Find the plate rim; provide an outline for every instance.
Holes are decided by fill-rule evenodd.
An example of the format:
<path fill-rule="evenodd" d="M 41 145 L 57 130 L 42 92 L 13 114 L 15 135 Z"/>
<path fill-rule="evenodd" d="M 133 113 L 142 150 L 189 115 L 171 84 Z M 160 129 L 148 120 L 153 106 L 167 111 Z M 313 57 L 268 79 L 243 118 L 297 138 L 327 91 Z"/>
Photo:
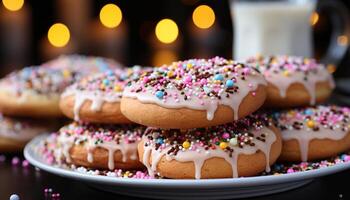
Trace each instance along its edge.
<path fill-rule="evenodd" d="M 288 182 L 295 182 L 304 181 L 324 176 L 346 170 L 350 168 L 350 162 L 335 164 L 337 165 L 312 170 L 280 175 L 271 175 L 251 177 L 217 179 L 202 179 L 198 180 L 188 179 L 181 180 L 167 179 L 138 179 L 113 177 L 98 175 L 93 175 L 65 169 L 47 164 L 43 161 L 35 158 L 40 156 L 34 151 L 34 147 L 40 143 L 43 139 L 47 138 L 50 134 L 42 134 L 32 139 L 24 148 L 24 157 L 35 167 L 53 174 L 69 178 L 83 180 L 88 182 L 92 182 L 111 185 L 128 186 L 157 187 L 165 188 L 172 187 L 208 188 L 214 188 L 221 187 L 219 188 L 232 187 L 247 187 L 278 184 Z"/>

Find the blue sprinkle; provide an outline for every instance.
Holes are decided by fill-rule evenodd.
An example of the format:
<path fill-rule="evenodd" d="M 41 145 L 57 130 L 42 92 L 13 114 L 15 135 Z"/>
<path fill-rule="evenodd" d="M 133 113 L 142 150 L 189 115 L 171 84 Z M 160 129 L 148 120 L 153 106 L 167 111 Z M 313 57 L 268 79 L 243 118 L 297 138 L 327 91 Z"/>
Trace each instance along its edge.
<path fill-rule="evenodd" d="M 113 70 L 107 70 L 106 72 L 107 76 L 111 76 L 115 74 L 114 73 Z"/>
<path fill-rule="evenodd" d="M 104 79 L 103 82 L 104 85 L 109 85 L 110 81 L 108 79 Z"/>
<path fill-rule="evenodd" d="M 206 94 L 210 93 L 211 92 L 210 88 L 209 88 L 205 86 L 204 85 L 203 89 Z"/>
<path fill-rule="evenodd" d="M 156 143 L 161 144 L 165 143 L 164 142 L 162 138 L 157 138 Z"/>
<path fill-rule="evenodd" d="M 226 87 L 228 88 L 232 88 L 234 85 L 234 81 L 232 80 L 227 80 L 226 83 Z"/>
<path fill-rule="evenodd" d="M 10 200 L 20 200 L 20 197 L 16 194 L 12 194 L 9 199 Z"/>
<path fill-rule="evenodd" d="M 314 112 L 310 109 L 307 109 L 303 112 L 307 115 L 312 115 L 313 113 Z"/>
<path fill-rule="evenodd" d="M 224 78 L 225 77 L 221 74 L 216 74 L 214 77 L 215 80 L 220 80 L 221 82 Z"/>
<path fill-rule="evenodd" d="M 155 94 L 158 99 L 163 99 L 164 93 L 161 91 L 157 91 Z"/>

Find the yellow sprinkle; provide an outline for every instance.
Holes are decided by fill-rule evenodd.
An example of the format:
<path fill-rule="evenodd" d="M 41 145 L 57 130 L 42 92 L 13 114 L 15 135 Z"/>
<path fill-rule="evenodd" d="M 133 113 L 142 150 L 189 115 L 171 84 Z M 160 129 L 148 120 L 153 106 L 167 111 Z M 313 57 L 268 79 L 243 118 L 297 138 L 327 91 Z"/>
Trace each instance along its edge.
<path fill-rule="evenodd" d="M 122 89 L 119 85 L 115 85 L 114 87 L 114 91 L 118 92 L 122 91 Z"/>
<path fill-rule="evenodd" d="M 190 69 L 194 66 L 192 64 L 188 63 L 187 66 L 188 69 Z"/>
<path fill-rule="evenodd" d="M 219 145 L 221 149 L 226 149 L 228 145 L 226 142 L 221 142 Z"/>
<path fill-rule="evenodd" d="M 284 71 L 283 74 L 285 76 L 289 76 L 289 72 L 288 71 Z"/>
<path fill-rule="evenodd" d="M 181 78 L 182 77 L 178 76 L 177 75 L 176 80 L 180 80 Z"/>
<path fill-rule="evenodd" d="M 62 71 L 64 77 L 67 78 L 71 76 L 71 72 L 70 71 L 65 69 L 65 70 Z"/>
<path fill-rule="evenodd" d="M 183 147 L 183 148 L 187 149 L 191 146 L 190 142 L 186 141 L 185 142 L 184 141 L 182 145 Z"/>
<path fill-rule="evenodd" d="M 168 77 L 172 77 L 174 74 L 174 72 L 172 71 L 168 71 L 167 74 Z"/>
<path fill-rule="evenodd" d="M 101 90 L 105 89 L 105 85 L 104 84 L 100 84 L 100 89 L 103 89 Z"/>
<path fill-rule="evenodd" d="M 306 125 L 308 126 L 306 127 L 313 128 L 315 126 L 315 122 L 313 120 L 309 120 L 310 121 L 307 121 Z"/>

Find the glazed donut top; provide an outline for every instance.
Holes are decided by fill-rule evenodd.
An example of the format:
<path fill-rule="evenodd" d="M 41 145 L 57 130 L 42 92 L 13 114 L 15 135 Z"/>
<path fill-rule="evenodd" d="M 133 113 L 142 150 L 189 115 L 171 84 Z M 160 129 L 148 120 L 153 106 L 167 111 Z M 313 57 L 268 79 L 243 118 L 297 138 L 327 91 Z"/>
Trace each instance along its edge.
<path fill-rule="evenodd" d="M 122 92 L 129 81 L 137 79 L 140 75 L 151 68 L 142 68 L 139 66 L 133 66 L 135 67 L 124 69 L 119 69 L 111 70 L 95 75 L 88 76 L 83 78 L 79 81 L 66 89 L 62 95 L 62 98 L 73 95 L 75 95 L 74 104 L 74 118 L 76 121 L 80 119 L 79 115 L 80 109 L 83 104 L 86 100 L 91 100 L 91 110 L 100 111 L 104 102 L 114 103 L 115 102 L 119 102 L 122 96 Z"/>
<path fill-rule="evenodd" d="M 11 92 L 13 92 L 20 96 L 21 95 L 26 92 L 33 92 L 37 94 L 59 94 L 69 85 L 74 81 L 75 74 L 68 70 L 61 70 L 55 69 L 45 68 L 38 66 L 33 66 L 31 67 L 27 67 L 21 70 L 13 72 L 8 75 L 3 79 L 2 79 L 0 84 L 2 85 L 3 89 L 7 89 Z"/>
<path fill-rule="evenodd" d="M 334 83 L 333 79 L 331 75 L 327 70 L 324 65 L 317 63 L 315 59 L 299 57 L 295 56 L 273 56 L 265 57 L 259 56 L 250 58 L 246 61 L 248 65 L 250 65 L 261 71 L 267 81 L 277 87 L 280 91 L 281 97 L 285 97 L 287 90 L 290 85 L 294 83 L 298 83 L 303 84 L 308 91 L 311 96 L 310 101 L 311 105 L 315 104 L 315 86 L 317 82 L 321 82 L 328 81 L 331 87 L 334 87 Z"/>
<path fill-rule="evenodd" d="M 298 108 L 284 111 L 280 112 L 274 112 L 272 115 L 275 124 L 281 131 L 283 140 L 287 141 L 290 140 L 296 140 L 299 145 L 301 156 L 302 161 L 308 161 L 308 154 L 309 144 L 312 140 L 317 139 L 321 139 L 340 140 L 344 138 L 349 132 L 350 124 L 350 109 L 345 107 L 340 107 L 333 105 L 327 106 L 319 105 L 315 107 Z"/>
<path fill-rule="evenodd" d="M 125 69 L 121 69 L 109 70 L 105 72 L 85 77 L 70 87 L 66 89 L 64 96 L 71 92 L 76 91 L 85 92 L 97 95 L 99 92 L 99 96 L 102 93 L 107 96 L 111 97 L 112 96 L 119 100 L 121 99 L 123 89 L 129 81 L 137 79 L 144 71 L 140 66 L 133 66 L 135 67 Z"/>
<path fill-rule="evenodd" d="M 272 115 L 273 119 L 275 119 L 275 125 L 283 131 L 288 130 L 294 130 L 301 131 L 305 130 L 315 132 L 319 132 L 324 129 L 334 132 L 338 130 L 345 132 L 349 131 L 350 125 L 350 109 L 346 107 L 340 107 L 333 105 L 329 106 L 319 105 L 315 107 L 297 108 L 283 111 L 279 112 L 274 112 Z"/>
<path fill-rule="evenodd" d="M 0 113 L 0 136 L 7 137 L 5 138 L 10 138 L 22 141 L 26 141 L 31 139 L 35 136 L 40 133 L 46 132 L 53 128 L 55 124 L 49 122 L 41 123 L 38 121 L 26 118 L 17 118 L 9 117 L 5 116 Z"/>
<path fill-rule="evenodd" d="M 259 130 L 272 124 L 268 118 L 262 115 L 250 115 L 250 116 L 228 124 L 205 128 L 190 129 L 184 132 L 177 129 L 166 130 L 155 128 L 148 128 L 145 132 L 145 137 L 155 145 L 156 149 L 163 149 L 169 146 L 171 146 L 172 151 L 166 152 L 169 154 L 176 155 L 178 151 L 195 151 L 200 146 L 207 150 L 210 149 L 221 149 L 223 150 L 232 156 L 232 147 L 244 148 L 244 146 L 255 146 L 256 139 L 265 143 L 266 135 L 262 134 L 258 136 L 254 136 L 251 132 L 254 130 Z"/>
<path fill-rule="evenodd" d="M 43 66 L 55 69 L 67 69 L 73 71 L 79 75 L 79 78 L 85 76 L 96 73 L 100 72 L 104 72 L 110 70 L 111 70 L 123 67 L 122 66 L 121 64 L 111 59 L 110 59 L 99 57 L 90 56 L 76 55 L 72 54 L 74 55 L 62 55 L 55 59 L 47 62 L 43 64 Z"/>
<path fill-rule="evenodd" d="M 166 108 L 182 108 L 186 107 L 191 109 L 202 110 L 206 110 L 208 120 L 213 120 L 215 112 L 219 104 L 230 106 L 235 112 L 235 119 L 238 119 L 238 108 L 244 97 L 250 93 L 255 96 L 254 92 L 260 84 L 266 85 L 265 80 L 259 72 L 243 64 L 228 60 L 218 57 L 210 59 L 192 59 L 183 61 L 175 62 L 170 65 L 166 65 L 156 68 L 151 72 L 146 73 L 136 80 L 131 82 L 124 90 L 123 96 L 131 98 L 137 98 L 140 102 L 154 103 Z"/>
<path fill-rule="evenodd" d="M 150 175 L 154 177 L 154 172 L 156 171 L 156 167 L 162 156 L 165 156 L 168 161 L 174 159 L 181 162 L 194 162 L 195 168 L 195 178 L 199 179 L 201 175 L 201 169 L 206 160 L 216 157 L 225 159 L 231 165 L 233 177 L 238 177 L 237 166 L 237 162 L 239 154 L 253 154 L 259 151 L 265 153 L 266 163 L 266 171 L 270 171 L 269 164 L 269 160 L 271 145 L 275 142 L 277 138 L 274 132 L 267 127 L 273 124 L 270 119 L 264 115 L 250 115 L 250 116 L 228 124 L 216 126 L 208 128 L 202 128 L 190 129 L 184 132 L 177 130 L 165 130 L 154 128 L 148 128 L 145 132 L 143 162 L 148 169 Z M 152 155 L 151 165 L 149 162 L 149 155 Z"/>
<path fill-rule="evenodd" d="M 93 124 L 82 122 L 73 122 L 63 127 L 59 130 L 59 134 L 75 138 L 74 140 L 78 140 L 82 136 L 88 136 L 96 140 L 96 144 L 100 143 L 104 143 L 113 141 L 118 144 L 122 142 L 129 144 L 138 142 L 140 140 L 145 129 L 143 126 L 127 125 L 122 125 L 100 124 Z M 86 140 L 75 141 L 75 142 L 82 143 L 87 142 Z"/>
<path fill-rule="evenodd" d="M 98 148 L 98 147 L 106 149 L 108 152 L 108 168 L 112 170 L 115 168 L 114 158 L 114 154 L 118 149 L 122 154 L 122 161 L 125 162 L 129 159 L 132 160 L 137 160 L 137 146 L 144 132 L 145 127 L 138 125 L 124 125 L 120 126 L 112 125 L 106 125 L 92 124 L 80 122 L 74 122 L 60 129 L 58 135 L 57 142 L 62 148 L 56 148 L 55 155 L 56 160 L 62 160 L 62 158 L 65 158 L 66 162 L 71 163 L 70 150 L 73 145 L 84 145 L 87 151 L 87 158 L 88 162 L 92 163 L 94 159 L 92 153 L 94 148 Z"/>

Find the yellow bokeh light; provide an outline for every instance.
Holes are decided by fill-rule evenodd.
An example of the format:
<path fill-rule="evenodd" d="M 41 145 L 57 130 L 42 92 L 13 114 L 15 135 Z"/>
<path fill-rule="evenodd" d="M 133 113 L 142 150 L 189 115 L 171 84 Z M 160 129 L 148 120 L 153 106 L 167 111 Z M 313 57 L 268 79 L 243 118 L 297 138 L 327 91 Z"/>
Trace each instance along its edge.
<path fill-rule="evenodd" d="M 348 37 L 344 35 L 340 35 L 342 36 L 338 36 L 337 41 L 338 45 L 342 46 L 346 46 L 348 43 Z"/>
<path fill-rule="evenodd" d="M 206 5 L 199 5 L 194 11 L 192 15 L 192 17 L 194 24 L 198 27 L 202 29 L 206 29 L 209 28 L 214 24 L 215 20 L 215 14 L 213 10 L 213 9 Z"/>
<path fill-rule="evenodd" d="M 319 18 L 319 14 L 317 12 L 313 12 L 310 18 L 310 22 L 312 26 L 316 25 L 317 21 L 318 23 Z"/>
<path fill-rule="evenodd" d="M 118 26 L 121 23 L 122 19 L 122 12 L 120 8 L 117 5 L 113 4 L 106 4 L 101 10 L 99 15 L 101 23 L 105 26 L 109 28 L 114 28 Z"/>
<path fill-rule="evenodd" d="M 53 25 L 52 25 L 49 30 L 48 33 L 48 39 L 51 44 L 56 47 L 64 47 L 69 42 L 70 38 L 70 32 L 67 26 L 61 23 L 57 23 Z"/>
<path fill-rule="evenodd" d="M 172 20 L 170 19 L 163 19 L 157 23 L 155 31 L 156 36 L 158 39 L 160 41 L 167 44 L 170 43 L 174 42 L 177 39 L 179 32 L 177 24 Z"/>
<path fill-rule="evenodd" d="M 24 0 L 2 0 L 2 2 L 5 8 L 11 11 L 16 11 L 20 10 L 23 6 L 24 4 Z"/>

